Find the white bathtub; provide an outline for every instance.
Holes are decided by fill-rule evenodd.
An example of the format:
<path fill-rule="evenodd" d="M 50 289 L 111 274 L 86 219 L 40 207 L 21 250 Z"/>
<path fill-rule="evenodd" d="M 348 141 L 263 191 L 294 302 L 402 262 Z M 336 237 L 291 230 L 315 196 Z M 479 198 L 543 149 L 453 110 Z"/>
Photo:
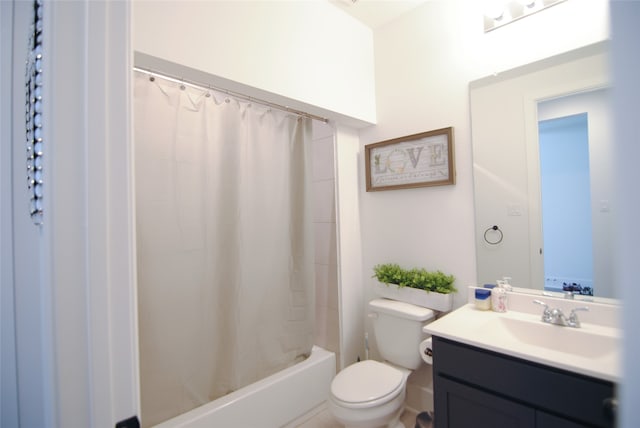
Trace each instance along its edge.
<path fill-rule="evenodd" d="M 211 402 L 157 425 L 156 428 L 195 427 L 273 428 L 282 427 L 322 404 L 329 396 L 330 386 L 336 367 L 335 354 L 314 345 L 310 357 L 295 365 Z"/>

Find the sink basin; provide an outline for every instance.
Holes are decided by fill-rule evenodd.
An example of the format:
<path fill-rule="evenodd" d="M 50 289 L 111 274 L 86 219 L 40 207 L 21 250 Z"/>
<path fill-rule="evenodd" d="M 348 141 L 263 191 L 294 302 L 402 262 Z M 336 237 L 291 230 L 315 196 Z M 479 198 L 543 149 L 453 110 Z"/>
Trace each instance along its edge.
<path fill-rule="evenodd" d="M 564 327 L 541 322 L 543 321 L 524 320 L 512 317 L 505 316 L 491 319 L 483 327 L 494 340 L 499 340 L 537 347 L 556 352 L 560 352 L 582 358 L 601 358 L 616 352 L 619 346 L 619 338 L 601 333 L 588 328 L 580 328 Z"/>
<path fill-rule="evenodd" d="M 620 381 L 620 368 L 621 330 L 615 326 L 591 322 L 602 309 L 593 304 L 588 318 L 585 313 L 581 328 L 576 328 L 554 325 L 543 322 L 539 311 L 529 312 L 511 310 L 505 313 L 477 310 L 473 304 L 468 304 L 423 327 L 423 331 L 428 334 L 554 367 L 593 377 L 616 382 Z M 564 301 L 556 304 L 567 306 Z"/>

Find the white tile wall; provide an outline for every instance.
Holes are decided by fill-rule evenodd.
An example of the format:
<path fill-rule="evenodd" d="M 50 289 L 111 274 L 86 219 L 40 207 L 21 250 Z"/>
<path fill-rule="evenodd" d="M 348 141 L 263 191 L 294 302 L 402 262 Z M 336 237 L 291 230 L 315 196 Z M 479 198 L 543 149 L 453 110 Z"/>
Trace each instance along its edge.
<path fill-rule="evenodd" d="M 335 199 L 334 137 L 332 129 L 329 125 L 315 121 L 313 129 L 313 141 L 314 221 L 316 244 L 315 251 L 316 285 L 316 334 L 315 343 L 323 348 L 336 352 L 339 362 L 339 326 L 338 303 L 337 258 Z"/>

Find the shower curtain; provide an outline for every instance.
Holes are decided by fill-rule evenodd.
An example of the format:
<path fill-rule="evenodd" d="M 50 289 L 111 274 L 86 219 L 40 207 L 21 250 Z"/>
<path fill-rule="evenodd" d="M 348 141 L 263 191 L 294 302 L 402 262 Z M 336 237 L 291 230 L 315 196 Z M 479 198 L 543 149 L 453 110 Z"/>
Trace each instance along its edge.
<path fill-rule="evenodd" d="M 312 200 L 310 144 L 311 121 L 288 113 L 231 98 L 221 93 L 192 87 L 135 71 L 134 104 L 137 252 L 142 419 L 146 427 L 187 411 L 289 366 L 308 355 L 313 344 L 314 296 Z"/>

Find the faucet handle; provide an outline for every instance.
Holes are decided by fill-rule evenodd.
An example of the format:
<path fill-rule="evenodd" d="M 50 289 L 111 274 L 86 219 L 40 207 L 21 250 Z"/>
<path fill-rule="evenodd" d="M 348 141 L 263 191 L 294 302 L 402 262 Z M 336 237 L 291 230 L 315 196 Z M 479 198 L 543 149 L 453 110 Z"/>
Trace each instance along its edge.
<path fill-rule="evenodd" d="M 535 299 L 534 298 L 533 303 L 541 305 L 546 309 L 544 310 L 548 309 L 549 306 L 544 302 L 540 300 Z"/>
<path fill-rule="evenodd" d="M 542 316 L 542 321 L 545 322 L 550 322 L 552 316 L 550 307 L 544 302 L 540 300 L 535 299 L 534 301 L 533 299 L 533 303 L 538 304 L 544 307 L 543 313 Z"/>
<path fill-rule="evenodd" d="M 579 328 L 581 324 L 576 313 L 578 311 L 589 311 L 589 307 L 583 306 L 585 307 L 577 307 L 571 310 L 570 315 L 568 321 L 568 325 L 572 327 Z"/>

